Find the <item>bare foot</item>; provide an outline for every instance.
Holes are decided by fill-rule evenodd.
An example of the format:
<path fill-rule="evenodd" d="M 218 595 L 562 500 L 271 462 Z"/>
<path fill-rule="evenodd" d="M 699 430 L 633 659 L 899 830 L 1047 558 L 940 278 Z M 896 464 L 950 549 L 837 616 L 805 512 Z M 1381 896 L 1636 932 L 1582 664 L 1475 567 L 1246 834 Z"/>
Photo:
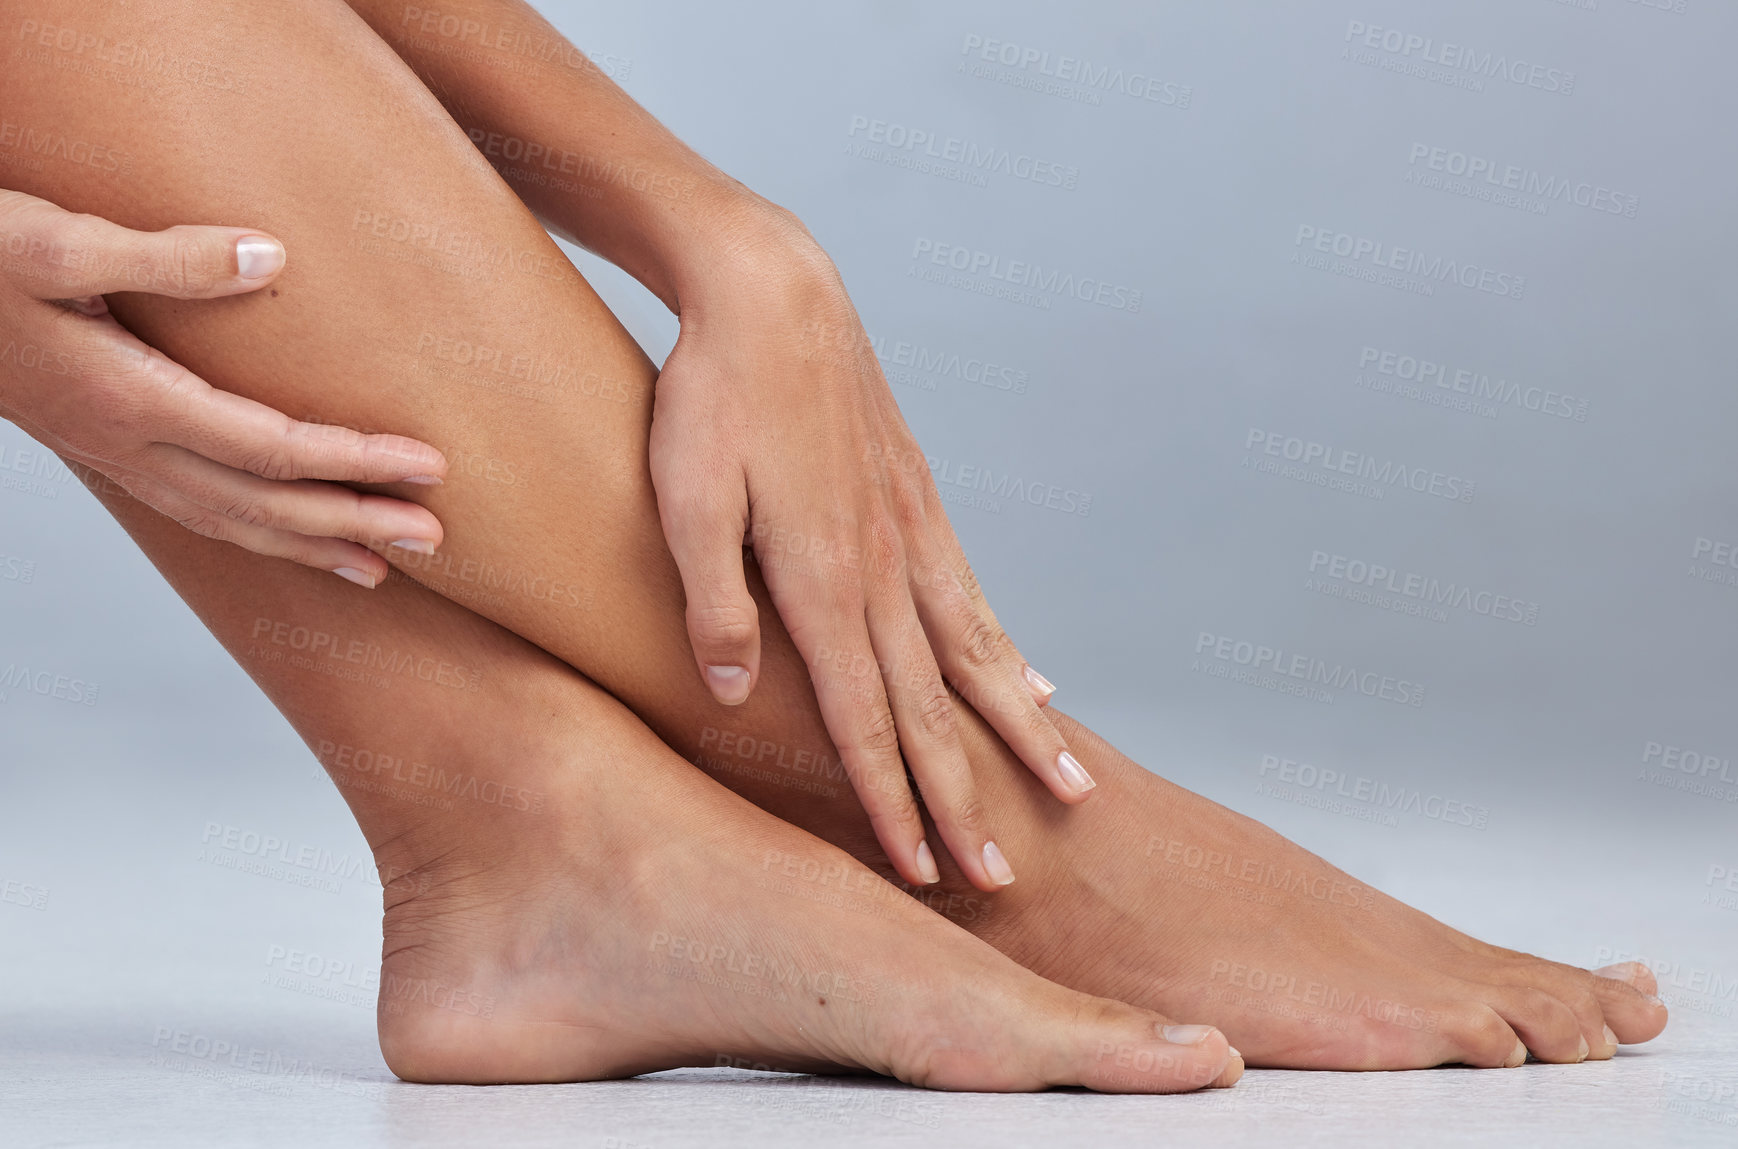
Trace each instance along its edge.
<path fill-rule="evenodd" d="M 1551 1063 L 1610 1058 L 1617 1044 L 1647 1041 L 1662 1031 L 1667 1017 L 1649 970 L 1635 963 L 1594 973 L 1479 942 L 1379 892 L 1263 826 L 1146 772 L 1066 716 L 1056 715 L 1060 730 L 1100 786 L 1091 803 L 1061 813 L 1030 803 L 1043 835 L 1018 838 L 1004 826 L 996 832 L 1024 860 L 1020 883 L 996 897 L 992 911 L 954 912 L 955 919 L 1030 970 L 1077 989 L 1219 1026 L 1252 1066 L 1353 1069 L 1394 1069 L 1458 1063 L 1481 1067 L 1518 1066 L 1528 1055 Z M 981 899 L 949 871 L 949 890 Z"/>
<path fill-rule="evenodd" d="M 679 1066 L 732 1064 L 809 1071 L 867 1071 L 942 1090 L 1017 1091 L 1076 1085 L 1115 1092 L 1171 1092 L 1234 1082 L 1243 1068 L 1221 1034 L 1207 1026 L 1176 1026 L 1163 1014 L 1055 986 L 912 902 L 843 853 L 752 807 L 683 763 L 616 705 L 594 691 L 581 724 L 529 702 L 523 715 L 491 714 L 446 755 L 446 767 L 497 779 L 510 770 L 519 793 L 541 795 L 539 810 L 470 803 L 399 826 L 383 825 L 375 802 L 347 768 L 333 768 L 388 874 L 379 1028 L 386 1061 L 401 1078 L 432 1082 L 547 1082 L 613 1078 Z"/>

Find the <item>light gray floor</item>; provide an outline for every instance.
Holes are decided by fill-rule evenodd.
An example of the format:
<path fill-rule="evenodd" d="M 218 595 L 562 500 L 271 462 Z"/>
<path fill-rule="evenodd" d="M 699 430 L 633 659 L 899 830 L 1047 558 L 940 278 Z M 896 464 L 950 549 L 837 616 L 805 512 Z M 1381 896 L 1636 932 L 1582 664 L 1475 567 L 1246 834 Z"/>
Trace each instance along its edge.
<path fill-rule="evenodd" d="M 298 1019 L 264 1010 L 208 1017 L 188 1029 L 235 1044 L 242 1052 L 221 1062 L 152 1050 L 161 1011 L 140 1009 L 96 1019 L 37 1014 L 9 1017 L 0 1054 L 0 1097 L 8 1146 L 446 1146 L 494 1144 L 605 1147 L 883 1145 L 975 1146 L 1254 1145 L 1394 1146 L 1399 1145 L 1732 1146 L 1738 1138 L 1738 1098 L 1707 1099 L 1716 1083 L 1738 1080 L 1738 1046 L 1717 1027 L 1678 1025 L 1661 1041 L 1607 1063 L 1568 1067 L 1531 1065 L 1512 1071 L 1443 1070 L 1359 1075 L 1254 1070 L 1235 1090 L 1171 1098 L 1109 1097 L 1070 1091 L 1040 1095 L 936 1094 L 885 1082 L 764 1075 L 732 1070 L 689 1070 L 612 1083 L 478 1088 L 415 1086 L 394 1081 L 381 1063 L 365 1016 Z"/>

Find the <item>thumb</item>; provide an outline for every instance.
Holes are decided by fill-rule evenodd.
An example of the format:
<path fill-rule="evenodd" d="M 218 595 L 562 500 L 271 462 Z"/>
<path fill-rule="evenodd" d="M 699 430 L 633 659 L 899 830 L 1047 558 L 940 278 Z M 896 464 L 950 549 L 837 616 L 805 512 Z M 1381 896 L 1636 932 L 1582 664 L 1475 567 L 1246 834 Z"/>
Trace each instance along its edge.
<path fill-rule="evenodd" d="M 16 277 L 18 286 L 39 299 L 74 299 L 120 292 L 139 292 L 185 299 L 209 299 L 254 291 L 274 280 L 285 264 L 285 248 L 276 238 L 254 229 L 211 226 L 180 225 L 154 232 L 135 231 L 96 216 L 67 212 L 45 201 L 10 196 L 4 205 L 8 255 L 21 255 L 34 273 Z"/>
<path fill-rule="evenodd" d="M 689 491 L 672 498 L 659 491 L 660 514 L 668 543 L 680 571 L 687 600 L 686 615 L 687 629 L 702 677 L 712 695 L 725 706 L 745 703 L 758 676 L 760 651 L 758 608 L 747 587 L 742 546 L 747 515 L 745 490 L 737 492 L 733 499 L 715 487 L 705 491 Z"/>

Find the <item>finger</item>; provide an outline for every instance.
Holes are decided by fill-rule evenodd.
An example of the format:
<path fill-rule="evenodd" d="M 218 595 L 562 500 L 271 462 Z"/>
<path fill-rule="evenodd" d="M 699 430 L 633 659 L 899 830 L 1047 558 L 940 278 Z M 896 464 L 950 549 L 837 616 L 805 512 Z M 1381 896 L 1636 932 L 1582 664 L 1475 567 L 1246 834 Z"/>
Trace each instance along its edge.
<path fill-rule="evenodd" d="M 255 291 L 275 280 L 285 264 L 286 253 L 279 240 L 256 229 L 181 224 L 158 232 L 137 232 L 96 216 L 67 212 L 50 203 L 13 194 L 0 204 L 8 233 L 5 251 L 30 272 L 16 277 L 19 287 L 38 299 L 73 299 L 116 292 L 141 292 L 184 299 L 208 299 Z"/>
<path fill-rule="evenodd" d="M 868 609 L 869 634 L 884 667 L 883 677 L 904 758 L 922 794 L 924 805 L 957 865 L 974 886 L 991 893 L 1013 882 L 1015 873 L 987 829 L 983 807 L 957 732 L 954 697 L 947 691 L 903 579 L 871 597 Z"/>
<path fill-rule="evenodd" d="M 1047 706 L 1056 690 L 1056 686 L 1021 657 L 1001 626 L 967 560 L 939 499 L 924 498 L 923 507 L 924 534 L 934 541 L 932 552 L 940 557 L 928 567 L 914 567 L 914 578 L 934 590 L 963 593 L 970 599 L 980 616 L 1001 633 L 1007 645 L 1008 656 L 1019 660 L 1022 679 L 1038 707 Z"/>
<path fill-rule="evenodd" d="M 810 670 L 824 723 L 839 752 L 841 762 L 891 864 L 904 880 L 914 885 L 928 885 L 940 880 L 932 851 L 925 840 L 922 820 L 908 785 L 899 744 L 899 734 L 867 633 L 860 598 L 829 595 L 829 601 L 794 604 L 780 601 L 780 591 L 769 586 L 781 617 Z"/>
<path fill-rule="evenodd" d="M 372 548 L 396 547 L 432 556 L 444 538 L 439 520 L 427 509 L 405 501 L 357 492 L 336 484 L 311 480 L 274 481 L 223 465 L 178 446 L 154 443 L 129 462 L 129 469 L 145 474 L 201 507 L 248 526 L 309 536 L 348 540 Z"/>
<path fill-rule="evenodd" d="M 137 338 L 111 319 L 102 319 L 79 332 L 107 342 L 118 358 L 112 369 L 120 385 L 131 389 L 149 412 L 155 439 L 177 445 L 222 464 L 272 480 L 311 479 L 371 483 L 408 482 L 420 485 L 439 484 L 447 472 L 447 460 L 437 448 L 408 437 L 385 434 L 364 434 L 344 427 L 298 421 L 266 405 L 217 388 Z"/>
<path fill-rule="evenodd" d="M 686 622 L 691 644 L 703 680 L 716 700 L 731 707 L 746 702 L 758 677 L 760 650 L 758 608 L 748 590 L 743 557 L 743 542 L 748 510 L 745 484 L 737 483 L 668 484 L 658 492 L 658 505 L 666 539 L 682 577 L 686 600 Z"/>
<path fill-rule="evenodd" d="M 329 537 L 316 537 L 256 525 L 223 515 L 187 498 L 169 486 L 141 473 L 117 470 L 110 475 L 128 493 L 199 535 L 240 546 L 256 554 L 284 559 L 332 573 L 356 585 L 372 590 L 390 574 L 390 566 L 378 555 L 356 543 Z"/>
<path fill-rule="evenodd" d="M 961 697 L 981 715 L 1022 761 L 1059 799 L 1070 804 L 1084 802 L 1096 785 L 1034 698 L 1026 673 L 1030 669 L 993 618 L 985 618 L 958 580 L 945 581 L 923 576 L 923 566 L 914 566 L 911 590 L 922 625 L 942 671 Z"/>

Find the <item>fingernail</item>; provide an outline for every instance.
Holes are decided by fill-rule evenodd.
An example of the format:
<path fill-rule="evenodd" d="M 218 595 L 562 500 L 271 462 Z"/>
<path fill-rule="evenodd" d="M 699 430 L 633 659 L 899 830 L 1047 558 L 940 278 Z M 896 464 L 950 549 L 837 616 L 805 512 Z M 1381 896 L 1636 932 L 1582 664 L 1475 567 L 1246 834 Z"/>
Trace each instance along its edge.
<path fill-rule="evenodd" d="M 982 855 L 985 868 L 992 881 L 1001 886 L 1005 886 L 1014 882 L 1015 876 L 1004 856 L 992 840 L 983 845 Z"/>
<path fill-rule="evenodd" d="M 248 236 L 238 241 L 236 248 L 238 271 L 240 278 L 247 280 L 263 279 L 274 274 L 282 268 L 285 262 L 285 250 L 276 240 L 261 236 Z"/>
<path fill-rule="evenodd" d="M 1504 1064 L 1505 1067 L 1517 1067 L 1526 1063 L 1528 1052 L 1523 1041 L 1517 1039 L 1517 1044 L 1514 1050 Z"/>
<path fill-rule="evenodd" d="M 1241 1053 L 1234 1047 L 1228 1046 L 1228 1052 L 1233 1059 L 1241 1060 Z"/>
<path fill-rule="evenodd" d="M 1162 1025 L 1160 1034 L 1166 1042 L 1182 1045 L 1196 1045 L 1206 1040 L 1215 1030 L 1211 1025 Z"/>
<path fill-rule="evenodd" d="M 403 482 L 422 485 L 438 485 L 442 484 L 443 480 L 437 476 L 431 475 L 414 475 L 409 476 L 402 480 Z"/>
<path fill-rule="evenodd" d="M 1585 1036 L 1579 1038 L 1579 1045 L 1577 1062 L 1583 1061 L 1590 1055 L 1590 1047 Z"/>
<path fill-rule="evenodd" d="M 918 868 L 926 883 L 933 884 L 940 881 L 940 875 L 931 850 L 926 841 L 921 841 L 916 851 L 916 861 Z"/>
<path fill-rule="evenodd" d="M 1063 751 L 1058 757 L 1058 771 L 1065 785 L 1077 794 L 1088 792 L 1095 787 L 1096 783 L 1069 751 Z"/>
<path fill-rule="evenodd" d="M 1033 692 L 1043 698 L 1046 698 L 1055 692 L 1055 686 L 1033 668 L 1030 664 L 1025 664 L 1023 674 Z"/>
<path fill-rule="evenodd" d="M 369 589 L 374 589 L 376 585 L 375 581 L 370 575 L 359 569 L 347 567 L 334 568 L 333 573 L 351 582 Z"/>
<path fill-rule="evenodd" d="M 1636 972 L 1633 963 L 1614 963 L 1592 971 L 1595 975 L 1614 980 L 1618 980 L 1633 985 L 1636 980 Z"/>
<path fill-rule="evenodd" d="M 1616 1035 L 1609 1025 L 1604 1026 L 1604 1036 L 1608 1045 L 1615 1047 L 1620 1044 Z"/>
<path fill-rule="evenodd" d="M 411 538 L 406 538 L 393 541 L 390 545 L 395 548 L 402 549 L 426 555 L 433 555 L 436 551 L 436 545 L 432 540 Z"/>
<path fill-rule="evenodd" d="M 718 702 L 732 706 L 739 705 L 746 701 L 750 690 L 750 674 L 745 668 L 737 666 L 717 666 L 707 665 L 705 671 L 709 687 Z"/>

